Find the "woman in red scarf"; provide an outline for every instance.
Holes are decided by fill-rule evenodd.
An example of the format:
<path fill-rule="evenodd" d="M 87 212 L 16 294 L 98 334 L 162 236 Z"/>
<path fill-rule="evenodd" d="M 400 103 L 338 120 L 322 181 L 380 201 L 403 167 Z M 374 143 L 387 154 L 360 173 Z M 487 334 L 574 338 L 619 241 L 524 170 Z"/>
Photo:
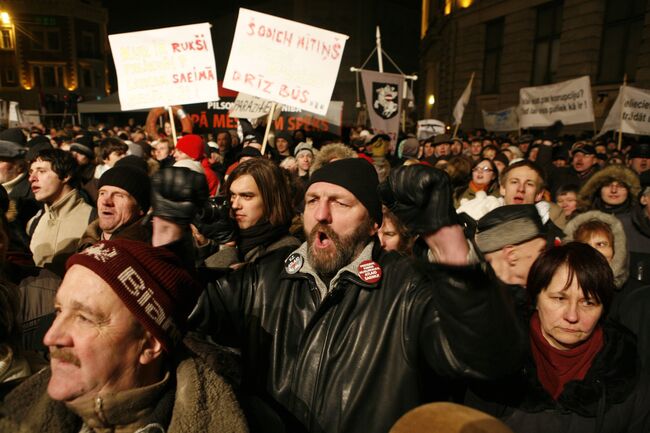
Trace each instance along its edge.
<path fill-rule="evenodd" d="M 527 287 L 534 309 L 530 316 L 529 329 L 530 354 L 519 376 L 494 384 L 473 386 L 468 394 L 466 403 L 499 417 L 517 433 L 571 433 L 592 432 L 605 433 L 650 432 L 650 382 L 646 372 L 641 370 L 632 333 L 618 324 L 604 320 L 612 299 L 614 288 L 612 271 L 604 257 L 589 245 L 571 242 L 542 253 L 530 270 Z"/>

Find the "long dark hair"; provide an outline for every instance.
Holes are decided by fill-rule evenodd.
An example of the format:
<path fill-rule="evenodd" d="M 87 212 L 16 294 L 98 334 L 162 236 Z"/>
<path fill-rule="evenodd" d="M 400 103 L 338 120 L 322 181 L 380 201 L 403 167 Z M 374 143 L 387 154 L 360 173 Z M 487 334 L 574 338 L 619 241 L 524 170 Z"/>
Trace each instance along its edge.
<path fill-rule="evenodd" d="M 548 287 L 555 273 L 565 264 L 568 269 L 567 288 L 575 277 L 585 297 L 591 298 L 603 305 L 604 313 L 603 318 L 610 307 L 614 291 L 614 278 L 612 270 L 604 256 L 595 249 L 587 244 L 576 242 L 569 243 L 544 251 L 537 259 L 532 266 L 527 281 L 527 289 L 531 303 L 535 304 L 539 294 Z"/>

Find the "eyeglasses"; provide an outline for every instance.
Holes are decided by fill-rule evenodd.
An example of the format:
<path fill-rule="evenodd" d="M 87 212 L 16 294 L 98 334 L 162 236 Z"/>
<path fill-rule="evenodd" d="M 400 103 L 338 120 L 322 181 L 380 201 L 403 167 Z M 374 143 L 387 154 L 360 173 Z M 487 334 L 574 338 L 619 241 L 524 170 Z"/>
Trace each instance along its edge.
<path fill-rule="evenodd" d="M 483 167 L 476 167 L 471 170 L 474 172 L 490 172 L 494 171 L 489 167 L 485 166 Z"/>

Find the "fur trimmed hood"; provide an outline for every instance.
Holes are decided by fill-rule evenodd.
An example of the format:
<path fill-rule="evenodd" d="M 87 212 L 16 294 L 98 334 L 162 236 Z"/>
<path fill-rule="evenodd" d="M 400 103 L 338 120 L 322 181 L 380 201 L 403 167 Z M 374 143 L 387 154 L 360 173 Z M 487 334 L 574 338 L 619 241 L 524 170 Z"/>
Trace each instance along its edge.
<path fill-rule="evenodd" d="M 568 222 L 564 230 L 566 237 L 563 242 L 570 242 L 574 240 L 574 233 L 581 225 L 589 221 L 596 220 L 605 223 L 611 228 L 614 238 L 614 255 L 610 264 L 614 275 L 614 281 L 617 289 L 620 289 L 627 280 L 629 274 L 628 263 L 627 242 L 625 232 L 621 222 L 617 217 L 595 210 L 593 210 L 577 215 Z"/>
<path fill-rule="evenodd" d="M 583 201 L 590 203 L 594 200 L 602 187 L 614 181 L 617 181 L 624 184 L 628 187 L 629 199 L 634 199 L 640 191 L 641 187 L 638 175 L 632 170 L 620 164 L 616 164 L 605 167 L 594 174 L 583 186 L 579 192 L 579 198 Z"/>

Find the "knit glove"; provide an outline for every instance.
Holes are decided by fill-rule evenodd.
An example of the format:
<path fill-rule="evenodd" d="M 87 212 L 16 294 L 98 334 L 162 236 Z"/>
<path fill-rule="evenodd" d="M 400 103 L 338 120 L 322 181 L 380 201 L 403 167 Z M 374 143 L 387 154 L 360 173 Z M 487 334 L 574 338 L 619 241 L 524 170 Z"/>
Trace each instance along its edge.
<path fill-rule="evenodd" d="M 458 224 L 458 218 L 453 205 L 451 184 L 450 179 L 446 172 L 424 165 L 402 166 L 393 171 L 387 180 L 379 184 L 379 191 L 383 202 L 407 227 L 413 234 L 426 234 L 433 233 L 442 227 Z"/>
<path fill-rule="evenodd" d="M 202 207 L 210 194 L 205 176 L 184 167 L 169 167 L 159 171 L 152 177 L 152 193 L 153 215 L 184 225 L 191 223 L 197 212 L 198 208 Z"/>

